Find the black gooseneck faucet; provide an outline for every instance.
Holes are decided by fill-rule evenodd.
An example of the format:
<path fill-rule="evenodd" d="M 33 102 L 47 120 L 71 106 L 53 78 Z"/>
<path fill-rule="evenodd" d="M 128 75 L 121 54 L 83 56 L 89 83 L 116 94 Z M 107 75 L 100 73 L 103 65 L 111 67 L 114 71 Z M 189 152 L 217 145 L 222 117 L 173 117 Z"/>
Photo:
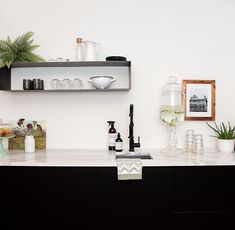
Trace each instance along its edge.
<path fill-rule="evenodd" d="M 132 103 L 130 106 L 130 111 L 129 115 L 130 117 L 129 132 L 129 150 L 130 152 L 134 152 L 134 148 L 139 148 L 140 146 L 140 137 L 138 137 L 138 143 L 135 143 L 134 140 L 134 125 L 133 118 L 134 106 Z"/>

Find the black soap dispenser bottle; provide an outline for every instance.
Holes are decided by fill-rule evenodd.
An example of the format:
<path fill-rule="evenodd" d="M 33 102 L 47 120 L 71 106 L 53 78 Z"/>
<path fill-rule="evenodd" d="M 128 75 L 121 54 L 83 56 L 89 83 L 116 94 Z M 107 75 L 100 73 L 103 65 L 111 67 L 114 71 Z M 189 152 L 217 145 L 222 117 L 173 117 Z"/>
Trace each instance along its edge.
<path fill-rule="evenodd" d="M 115 143 L 115 151 L 118 152 L 122 152 L 123 150 L 123 139 L 122 141 L 120 133 L 118 133 Z"/>
<path fill-rule="evenodd" d="M 115 149 L 116 132 L 116 130 L 114 126 L 115 122 L 116 121 L 108 121 L 109 125 L 110 126 L 112 127 L 109 128 L 108 137 L 108 146 L 109 150 L 114 151 Z"/>

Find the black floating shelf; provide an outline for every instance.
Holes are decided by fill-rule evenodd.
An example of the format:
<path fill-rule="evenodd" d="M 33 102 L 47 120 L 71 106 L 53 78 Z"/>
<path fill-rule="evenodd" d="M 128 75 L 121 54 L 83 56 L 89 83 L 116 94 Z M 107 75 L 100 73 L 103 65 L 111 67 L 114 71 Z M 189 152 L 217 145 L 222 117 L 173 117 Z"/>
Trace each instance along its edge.
<path fill-rule="evenodd" d="M 9 69 L 5 67 L 0 69 L 0 90 L 8 91 L 13 92 L 103 92 L 108 91 L 106 92 L 113 91 L 129 91 L 131 88 L 131 61 L 84 61 L 80 62 L 24 62 L 14 63 L 12 64 L 10 69 Z M 44 90 L 16 90 L 12 89 L 12 84 L 11 69 L 24 68 L 40 68 L 42 67 L 126 67 L 129 69 L 128 73 L 129 83 L 128 87 L 122 88 L 112 88 L 104 90 L 91 89 L 67 90 L 52 90 L 48 89 Z"/>
<path fill-rule="evenodd" d="M 130 67 L 131 65 L 131 61 L 83 61 L 79 62 L 25 62 L 13 63 L 11 66 L 11 68 L 25 68 L 44 67 L 106 67 L 125 66 Z"/>
<path fill-rule="evenodd" d="M 66 93 L 71 92 L 105 92 L 122 91 L 128 91 L 131 89 L 127 88 L 109 88 L 111 89 L 106 89 L 102 90 L 98 89 L 74 89 L 58 90 L 52 90 L 48 89 L 44 90 L 8 90 L 6 91 L 17 92 L 23 92 L 27 93 L 32 92 L 34 93 L 39 92 L 68 92 Z"/>

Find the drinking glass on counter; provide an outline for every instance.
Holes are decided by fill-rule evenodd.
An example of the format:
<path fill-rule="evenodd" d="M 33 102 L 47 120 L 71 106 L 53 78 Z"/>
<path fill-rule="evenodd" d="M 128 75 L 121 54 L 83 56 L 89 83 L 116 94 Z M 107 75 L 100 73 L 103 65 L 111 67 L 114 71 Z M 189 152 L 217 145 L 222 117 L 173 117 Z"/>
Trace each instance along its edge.
<path fill-rule="evenodd" d="M 195 135 L 194 136 L 193 151 L 193 153 L 198 154 L 202 154 L 203 152 L 204 145 L 203 144 L 203 135 L 199 134 Z"/>
<path fill-rule="evenodd" d="M 193 152 L 194 136 L 194 130 L 189 129 L 187 130 L 186 131 L 186 144 L 185 149 L 186 153 L 191 153 Z"/>

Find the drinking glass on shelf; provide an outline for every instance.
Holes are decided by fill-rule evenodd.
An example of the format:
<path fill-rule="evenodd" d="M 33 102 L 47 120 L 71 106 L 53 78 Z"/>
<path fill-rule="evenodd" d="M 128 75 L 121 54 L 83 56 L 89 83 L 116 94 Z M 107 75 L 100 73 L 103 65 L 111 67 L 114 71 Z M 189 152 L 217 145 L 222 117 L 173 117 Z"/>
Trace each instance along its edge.
<path fill-rule="evenodd" d="M 77 78 L 75 78 L 74 80 L 73 78 L 72 87 L 74 89 L 79 89 L 83 87 L 83 83 L 81 79 Z"/>
<path fill-rule="evenodd" d="M 57 88 L 58 89 L 62 89 L 63 87 L 62 81 L 58 79 Z"/>
<path fill-rule="evenodd" d="M 56 90 L 57 89 L 61 89 L 62 88 L 62 84 L 61 80 L 57 79 L 52 79 L 51 82 L 51 89 Z"/>
<path fill-rule="evenodd" d="M 51 85 L 51 89 L 57 89 L 57 87 L 58 79 L 52 79 L 51 82 L 50 87 Z"/>
<path fill-rule="evenodd" d="M 63 89 L 70 89 L 71 87 L 71 80 L 69 79 L 63 79 Z"/>

